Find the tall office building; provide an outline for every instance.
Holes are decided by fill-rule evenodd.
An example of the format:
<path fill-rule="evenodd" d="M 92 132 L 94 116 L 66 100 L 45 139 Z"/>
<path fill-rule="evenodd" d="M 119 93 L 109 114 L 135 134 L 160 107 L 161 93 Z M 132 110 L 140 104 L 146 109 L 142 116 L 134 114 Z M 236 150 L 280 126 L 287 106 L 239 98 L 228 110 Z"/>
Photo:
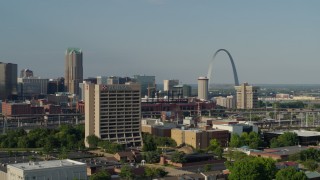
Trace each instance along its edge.
<path fill-rule="evenodd" d="M 19 90 L 19 95 L 24 98 L 30 99 L 34 97 L 38 97 L 40 95 L 46 95 L 47 93 L 47 91 L 49 79 L 37 77 L 26 77 L 22 78 L 18 78 Z"/>
<path fill-rule="evenodd" d="M 233 96 L 229 96 L 225 97 L 220 96 L 218 97 L 213 98 L 216 100 L 216 104 L 220 106 L 225 107 L 228 109 L 234 109 L 236 107 L 235 102 L 235 98 Z"/>
<path fill-rule="evenodd" d="M 168 91 L 172 90 L 174 86 L 179 85 L 179 80 L 163 80 L 163 86 L 164 90 L 163 88 L 164 91 Z"/>
<path fill-rule="evenodd" d="M 117 84 L 109 85 L 87 84 L 85 86 L 85 137 L 91 135 L 95 135 L 101 139 L 110 141 L 129 146 L 141 146 L 142 143 L 140 123 L 141 113 L 140 86 L 139 84 Z M 85 142 L 86 146 L 90 146 Z"/>
<path fill-rule="evenodd" d="M 63 77 L 59 77 L 61 78 L 53 79 L 49 79 L 47 91 L 47 94 L 55 94 L 57 92 L 64 92 L 65 87 L 64 83 L 65 81 Z"/>
<path fill-rule="evenodd" d="M 65 85 L 66 89 L 64 89 L 68 92 L 79 95 L 79 83 L 82 83 L 83 79 L 83 54 L 81 49 L 77 48 L 69 48 L 66 50 L 65 57 Z"/>
<path fill-rule="evenodd" d="M 0 62 L 0 100 L 12 99 L 13 97 L 17 95 L 17 64 L 7 63 Z"/>
<path fill-rule="evenodd" d="M 240 109 L 250 109 L 257 108 L 258 99 L 258 95 L 257 92 L 259 88 L 257 87 L 251 86 L 250 87 L 248 83 L 244 83 L 239 86 L 235 86 L 236 92 L 236 99 L 237 108 Z"/>
<path fill-rule="evenodd" d="M 20 72 L 20 78 L 33 77 L 33 71 L 29 69 L 22 69 Z"/>
<path fill-rule="evenodd" d="M 198 99 L 204 100 L 208 100 L 208 80 L 210 80 L 206 77 L 199 77 L 198 80 Z"/>
<path fill-rule="evenodd" d="M 133 81 L 139 83 L 141 86 L 141 96 L 144 97 L 144 96 L 153 97 L 155 90 L 156 92 L 155 76 L 138 75 L 134 75 Z"/>

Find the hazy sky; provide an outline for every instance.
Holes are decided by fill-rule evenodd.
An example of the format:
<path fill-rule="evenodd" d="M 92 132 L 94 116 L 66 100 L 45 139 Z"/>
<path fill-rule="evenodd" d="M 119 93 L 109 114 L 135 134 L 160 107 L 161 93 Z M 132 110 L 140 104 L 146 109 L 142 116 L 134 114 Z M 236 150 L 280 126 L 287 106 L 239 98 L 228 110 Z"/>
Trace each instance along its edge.
<path fill-rule="evenodd" d="M 178 79 L 184 83 L 197 83 L 197 76 L 203 76 L 207 74 L 209 64 L 215 51 L 221 48 L 227 49 L 232 55 L 235 61 L 240 82 L 259 83 L 295 83 L 300 84 L 313 83 L 318 84 L 320 75 L 320 0 L 267 0 L 263 1 L 251 0 L 219 0 L 96 0 L 0 0 L 0 61 L 18 63 L 18 69 L 31 68 L 37 76 L 52 78 L 64 76 L 64 55 L 66 47 L 77 47 L 82 48 L 84 55 L 84 77 L 102 75 L 131 76 L 135 74 L 155 75 L 158 84 L 164 79 Z M 233 83 L 233 78 L 231 66 L 227 55 L 222 52 L 216 57 L 213 69 L 213 83 Z"/>

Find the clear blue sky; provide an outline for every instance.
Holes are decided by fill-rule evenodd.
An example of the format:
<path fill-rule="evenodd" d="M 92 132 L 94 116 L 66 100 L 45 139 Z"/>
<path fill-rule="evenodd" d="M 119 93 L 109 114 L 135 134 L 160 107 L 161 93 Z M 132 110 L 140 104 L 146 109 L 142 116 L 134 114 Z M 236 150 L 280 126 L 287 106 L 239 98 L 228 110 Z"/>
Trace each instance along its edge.
<path fill-rule="evenodd" d="M 52 78 L 64 75 L 64 55 L 66 47 L 77 47 L 82 48 L 84 55 L 84 77 L 102 75 L 130 76 L 136 74 L 155 75 L 159 84 L 164 79 L 178 79 L 184 83 L 195 83 L 198 76 L 206 75 L 211 58 L 215 51 L 221 48 L 227 49 L 233 56 L 238 72 L 240 82 L 259 83 L 293 83 L 302 84 L 313 83 L 318 84 L 320 73 L 320 0 L 314 0 L 267 0 L 263 1 L 251 0 L 219 0 L 118 0 L 53 0 L 49 1 L 39 0 L 1 0 L 0 5 L 0 61 L 18 63 L 18 69 L 31 68 L 37 76 Z M 233 83 L 233 78 L 231 65 L 226 55 L 222 53 L 217 56 L 213 69 L 213 83 Z"/>

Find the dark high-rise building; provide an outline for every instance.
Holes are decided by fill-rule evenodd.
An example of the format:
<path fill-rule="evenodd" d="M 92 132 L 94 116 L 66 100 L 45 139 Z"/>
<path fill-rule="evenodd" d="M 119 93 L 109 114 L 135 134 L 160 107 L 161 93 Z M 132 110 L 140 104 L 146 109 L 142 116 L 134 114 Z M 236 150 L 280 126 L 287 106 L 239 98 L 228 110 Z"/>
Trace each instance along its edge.
<path fill-rule="evenodd" d="M 155 76 L 138 75 L 134 75 L 133 81 L 139 83 L 141 87 L 141 96 L 144 97 L 144 96 L 153 97 L 154 95 L 155 90 L 156 92 Z"/>
<path fill-rule="evenodd" d="M 66 50 L 65 59 L 65 90 L 68 92 L 79 95 L 79 83 L 82 83 L 83 79 L 83 54 L 81 49 L 77 48 L 69 48 Z"/>
<path fill-rule="evenodd" d="M 57 92 L 64 92 L 65 90 L 65 86 L 64 79 L 62 76 L 61 78 L 55 79 L 50 79 L 48 83 L 47 94 L 55 94 Z"/>
<path fill-rule="evenodd" d="M 29 69 L 22 69 L 20 72 L 20 78 L 34 77 L 33 76 L 33 71 Z"/>
<path fill-rule="evenodd" d="M 9 99 L 13 99 L 14 96 L 17 96 L 17 64 L 8 63 L 4 63 L 0 62 L 0 99 L 3 100 Z"/>

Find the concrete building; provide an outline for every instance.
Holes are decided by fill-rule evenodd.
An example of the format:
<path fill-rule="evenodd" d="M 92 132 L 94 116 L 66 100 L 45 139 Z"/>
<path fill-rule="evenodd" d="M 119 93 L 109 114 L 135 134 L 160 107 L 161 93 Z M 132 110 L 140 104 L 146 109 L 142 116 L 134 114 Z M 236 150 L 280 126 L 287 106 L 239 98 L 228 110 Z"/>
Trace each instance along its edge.
<path fill-rule="evenodd" d="M 258 98 L 258 94 L 257 92 L 259 88 L 257 87 L 251 86 L 250 87 L 248 83 L 244 83 L 239 86 L 235 86 L 237 99 L 236 101 L 238 110 L 239 109 L 250 109 L 257 108 Z"/>
<path fill-rule="evenodd" d="M 187 98 L 191 96 L 191 86 L 187 85 L 175 85 L 177 86 L 173 86 L 169 92 L 168 90 L 168 99 L 178 99 Z"/>
<path fill-rule="evenodd" d="M 218 97 L 213 98 L 216 100 L 217 105 L 224 107 L 226 107 L 228 109 L 234 109 L 236 106 L 236 101 L 234 97 L 233 96 L 229 96 L 225 97 L 220 96 Z"/>
<path fill-rule="evenodd" d="M 245 132 L 249 133 L 253 131 L 254 132 L 258 133 L 258 128 L 257 126 L 253 126 L 244 124 L 213 124 L 212 127 L 213 129 L 217 129 L 226 130 L 230 132 L 230 134 L 236 134 L 240 135 L 244 132 Z"/>
<path fill-rule="evenodd" d="M 86 164 L 72 160 L 67 159 L 65 160 L 59 160 L 45 161 L 35 162 L 23 163 L 11 164 L 7 166 L 7 180 L 41 180 L 39 179 L 46 180 L 62 180 L 83 179 L 87 179 Z"/>
<path fill-rule="evenodd" d="M 87 84 L 85 88 L 85 137 L 91 135 L 95 135 L 103 140 L 107 140 L 121 144 L 125 144 L 128 146 L 141 146 L 142 141 L 141 136 L 141 129 L 140 125 L 141 113 L 140 86 L 139 84 L 129 84 L 103 85 Z M 89 146 L 87 142 L 85 142 L 87 147 Z"/>
<path fill-rule="evenodd" d="M 276 99 L 281 100 L 285 100 L 290 99 L 290 94 L 279 93 L 277 94 L 276 95 Z"/>
<path fill-rule="evenodd" d="M 173 87 L 179 84 L 179 80 L 163 80 L 163 88 L 165 89 L 162 89 L 166 92 L 167 92 L 173 89 Z"/>
<path fill-rule="evenodd" d="M 141 96 L 144 97 L 144 96 L 153 97 L 153 95 L 156 89 L 155 78 L 155 76 L 138 75 L 134 75 L 133 81 L 139 83 L 141 86 Z"/>
<path fill-rule="evenodd" d="M 77 99 L 74 94 L 69 93 L 65 92 L 58 92 L 58 93 L 47 95 L 48 103 L 54 104 L 56 105 L 67 106 L 70 102 L 74 102 L 75 104 L 76 99 Z"/>
<path fill-rule="evenodd" d="M 87 84 L 93 84 L 89 81 L 84 81 L 81 83 L 79 83 L 79 93 L 78 100 L 83 101 L 85 100 L 85 90 L 84 90 Z"/>
<path fill-rule="evenodd" d="M 211 139 L 216 139 L 220 143 L 222 147 L 226 147 L 229 139 L 229 132 L 226 130 L 208 130 L 190 129 L 186 130 L 180 129 L 174 128 L 176 129 L 171 129 L 171 138 L 175 140 L 178 146 L 182 144 L 186 144 L 190 145 L 194 148 L 199 149 L 204 149 L 208 147 Z"/>
<path fill-rule="evenodd" d="M 195 119 L 192 117 L 185 117 L 183 120 L 183 125 L 191 126 L 195 126 Z"/>
<path fill-rule="evenodd" d="M 141 131 L 144 133 L 148 133 L 152 135 L 163 137 L 171 137 L 171 129 L 175 128 L 178 126 L 174 123 L 164 123 L 159 120 L 161 119 L 142 119 L 141 122 Z"/>
<path fill-rule="evenodd" d="M 281 161 L 288 160 L 289 156 L 300 152 L 308 149 L 313 148 L 317 150 L 320 150 L 319 147 L 315 146 L 304 146 L 299 145 L 295 146 L 288 146 L 276 148 L 271 148 L 265 149 L 262 151 L 256 151 L 250 152 L 250 155 L 253 156 L 267 158 L 272 158 L 272 159 Z"/>
<path fill-rule="evenodd" d="M 13 97 L 17 95 L 17 64 L 7 63 L 0 62 L 0 100 L 12 99 Z"/>
<path fill-rule="evenodd" d="M 100 84 L 104 85 L 108 85 L 107 84 L 108 77 L 106 76 L 97 76 L 97 84 L 102 85 Z"/>
<path fill-rule="evenodd" d="M 33 76 L 33 71 L 29 69 L 22 69 L 20 72 L 20 78 L 34 77 Z"/>
<path fill-rule="evenodd" d="M 69 48 L 66 50 L 65 57 L 65 86 L 66 86 L 65 90 L 73 94 L 79 94 L 79 82 L 80 84 L 83 80 L 83 54 L 81 49 L 77 48 Z"/>
<path fill-rule="evenodd" d="M 300 145 L 306 146 L 313 145 L 319 145 L 320 141 L 320 132 L 315 131 L 299 130 L 294 130 L 290 131 L 273 131 L 265 132 L 263 133 L 264 137 L 264 141 L 268 143 L 272 140 L 270 139 L 276 138 L 281 135 L 285 133 L 285 132 L 289 132 L 296 133 L 298 137 L 299 142 L 297 143 Z"/>
<path fill-rule="evenodd" d="M 130 77 L 126 77 L 110 76 L 111 77 L 103 76 L 97 76 L 97 82 L 96 84 L 112 85 L 113 84 L 124 84 L 130 82 L 131 82 L 131 78 Z"/>
<path fill-rule="evenodd" d="M 18 78 L 19 95 L 24 98 L 27 98 L 31 99 L 32 97 L 36 97 L 40 95 L 46 95 L 47 93 L 47 91 L 49 79 L 37 77 L 26 77 L 22 78 Z"/>
<path fill-rule="evenodd" d="M 210 80 L 206 77 L 199 77 L 198 80 L 198 99 L 203 100 L 208 100 L 208 80 Z"/>

